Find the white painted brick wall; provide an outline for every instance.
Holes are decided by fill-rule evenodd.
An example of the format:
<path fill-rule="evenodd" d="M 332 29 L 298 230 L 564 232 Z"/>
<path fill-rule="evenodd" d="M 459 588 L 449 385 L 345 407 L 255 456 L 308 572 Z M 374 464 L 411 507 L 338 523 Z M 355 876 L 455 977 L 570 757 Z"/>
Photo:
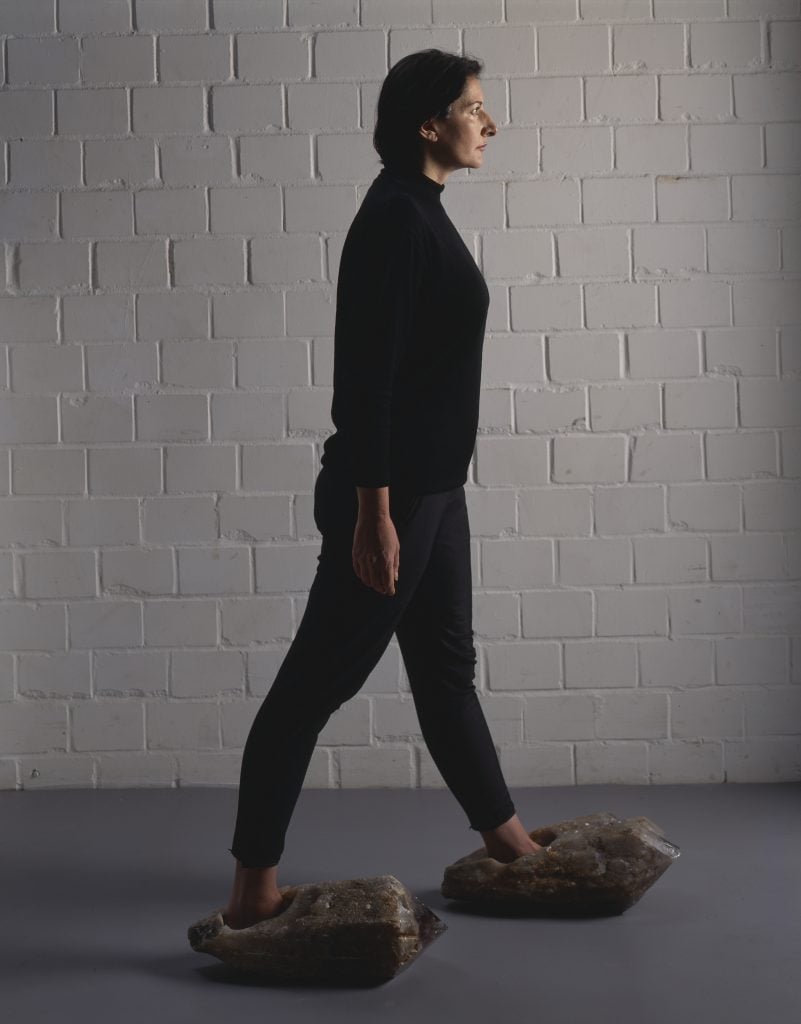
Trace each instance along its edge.
<path fill-rule="evenodd" d="M 801 779 L 801 0 L 297 0 L 0 0 L 0 243 L 0 467 L 0 788 L 237 785 L 243 741 L 301 620 L 319 549 L 311 495 L 330 421 L 335 286 L 344 236 L 379 165 L 371 144 L 374 105 L 386 70 L 404 54 L 432 45 L 481 57 L 485 98 L 500 128 L 481 171 L 451 175 L 443 201 L 486 275 L 491 294 L 477 447 L 467 489 L 471 521 L 478 690 L 510 785 L 788 781 Z M 424 742 L 395 640 L 362 688 L 324 727 L 305 784 L 311 786 L 442 786 Z"/>

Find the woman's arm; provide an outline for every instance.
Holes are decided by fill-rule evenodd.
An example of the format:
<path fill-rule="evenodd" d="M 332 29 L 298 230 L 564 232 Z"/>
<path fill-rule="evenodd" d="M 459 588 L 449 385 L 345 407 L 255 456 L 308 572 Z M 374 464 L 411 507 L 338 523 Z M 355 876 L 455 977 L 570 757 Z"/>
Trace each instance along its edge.
<path fill-rule="evenodd" d="M 393 420 L 393 392 L 399 365 L 412 338 L 425 271 L 425 255 L 419 217 L 409 200 L 400 197 L 373 209 L 346 243 L 339 274 L 335 331 L 334 397 L 331 415 L 343 435 L 343 445 L 347 454 L 353 486 L 377 490 L 390 485 Z"/>
<path fill-rule="evenodd" d="M 338 285 L 335 349 L 335 423 L 342 424 L 352 481 L 358 493 L 359 509 L 352 550 L 353 569 L 362 582 L 389 596 L 394 595 L 399 568 L 399 542 L 390 515 L 390 488 L 393 421 L 393 392 L 398 366 L 411 339 L 425 267 L 423 245 L 414 207 L 404 199 L 381 205 L 351 238 L 352 246 L 343 255 Z"/>

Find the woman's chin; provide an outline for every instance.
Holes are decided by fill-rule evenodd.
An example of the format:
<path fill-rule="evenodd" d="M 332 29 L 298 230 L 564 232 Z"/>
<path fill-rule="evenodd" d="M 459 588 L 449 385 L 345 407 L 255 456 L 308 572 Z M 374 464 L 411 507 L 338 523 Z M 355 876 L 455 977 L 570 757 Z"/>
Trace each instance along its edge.
<path fill-rule="evenodd" d="M 476 150 L 474 154 L 464 158 L 464 162 L 460 165 L 464 168 L 473 169 L 480 169 L 483 165 L 483 152 L 480 150 Z"/>

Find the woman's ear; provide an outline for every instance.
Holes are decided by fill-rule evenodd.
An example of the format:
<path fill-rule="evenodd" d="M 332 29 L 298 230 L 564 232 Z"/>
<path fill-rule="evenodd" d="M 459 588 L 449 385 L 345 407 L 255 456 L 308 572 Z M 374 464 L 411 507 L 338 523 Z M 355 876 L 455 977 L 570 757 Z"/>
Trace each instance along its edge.
<path fill-rule="evenodd" d="M 433 120 L 429 119 L 421 125 L 418 131 L 420 136 L 427 141 L 437 141 L 437 133 L 434 125 Z"/>

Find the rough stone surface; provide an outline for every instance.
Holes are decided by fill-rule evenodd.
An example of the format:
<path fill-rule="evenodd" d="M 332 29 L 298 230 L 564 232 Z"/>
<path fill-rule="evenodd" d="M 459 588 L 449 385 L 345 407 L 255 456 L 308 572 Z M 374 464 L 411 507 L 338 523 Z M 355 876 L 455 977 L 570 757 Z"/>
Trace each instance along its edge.
<path fill-rule="evenodd" d="M 657 825 L 644 816 L 622 820 L 606 811 L 542 827 L 529 833 L 531 838 L 546 848 L 505 864 L 488 856 L 484 847 L 459 859 L 445 869 L 441 892 L 444 897 L 493 907 L 514 909 L 551 916 L 587 916 L 620 914 L 635 903 L 680 854 L 680 850 L 666 839 Z"/>
<path fill-rule="evenodd" d="M 232 929 L 223 922 L 223 909 L 217 910 L 188 928 L 189 943 L 195 951 L 209 953 L 231 966 L 275 980 L 296 982 L 373 983 L 389 980 L 418 957 L 425 947 L 448 927 L 392 874 L 373 877 L 280 887 L 286 905 L 278 915 L 243 929 Z"/>

